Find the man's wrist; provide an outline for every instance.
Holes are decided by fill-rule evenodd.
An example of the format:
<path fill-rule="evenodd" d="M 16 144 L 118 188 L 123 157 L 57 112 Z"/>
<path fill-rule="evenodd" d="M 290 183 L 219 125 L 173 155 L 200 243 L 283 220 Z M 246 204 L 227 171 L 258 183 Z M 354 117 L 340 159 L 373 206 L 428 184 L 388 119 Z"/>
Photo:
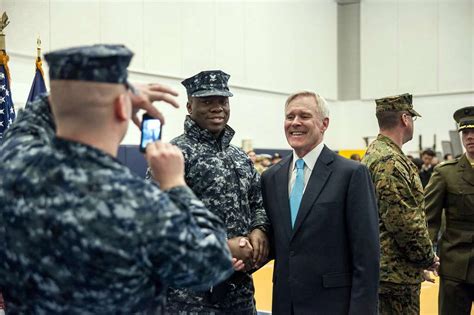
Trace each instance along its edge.
<path fill-rule="evenodd" d="M 159 182 L 160 186 L 160 189 L 163 191 L 167 191 L 177 187 L 181 187 L 186 186 L 186 183 L 183 178 L 179 180 L 172 181 L 166 182 Z"/>
<path fill-rule="evenodd" d="M 266 235 L 268 231 L 268 228 L 264 225 L 258 225 L 253 227 L 251 232 L 256 229 L 257 229 L 265 233 Z"/>

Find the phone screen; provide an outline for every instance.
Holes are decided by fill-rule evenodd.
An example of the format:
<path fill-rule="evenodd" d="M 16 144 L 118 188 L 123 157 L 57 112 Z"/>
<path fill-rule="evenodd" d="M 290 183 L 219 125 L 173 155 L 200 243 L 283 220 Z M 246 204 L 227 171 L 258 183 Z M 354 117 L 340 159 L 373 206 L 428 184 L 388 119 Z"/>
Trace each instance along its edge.
<path fill-rule="evenodd" d="M 141 134 L 140 151 L 145 152 L 147 144 L 161 139 L 161 135 L 162 129 L 161 121 L 150 116 L 144 113 L 141 128 Z"/>

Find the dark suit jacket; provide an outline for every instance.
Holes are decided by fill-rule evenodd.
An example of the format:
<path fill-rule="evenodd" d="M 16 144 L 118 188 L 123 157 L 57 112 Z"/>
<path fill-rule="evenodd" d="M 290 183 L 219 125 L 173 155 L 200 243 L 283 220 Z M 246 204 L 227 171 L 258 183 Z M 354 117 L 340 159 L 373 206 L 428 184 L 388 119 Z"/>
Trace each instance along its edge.
<path fill-rule="evenodd" d="M 325 146 L 317 161 L 306 188 L 296 220 L 294 229 L 291 228 L 288 185 L 292 154 L 262 174 L 262 184 L 264 205 L 271 223 L 271 245 L 275 260 L 273 280 L 273 314 L 289 315 L 293 306 L 294 315 L 305 314 L 377 314 L 377 309 L 379 274 L 379 251 L 378 213 L 374 189 L 368 170 L 364 165 L 337 155 Z"/>

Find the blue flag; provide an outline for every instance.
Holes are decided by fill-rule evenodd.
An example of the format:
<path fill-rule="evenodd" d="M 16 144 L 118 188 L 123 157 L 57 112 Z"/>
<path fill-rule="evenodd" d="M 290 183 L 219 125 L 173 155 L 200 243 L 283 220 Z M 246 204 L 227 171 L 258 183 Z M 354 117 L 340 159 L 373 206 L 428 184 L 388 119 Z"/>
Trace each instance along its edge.
<path fill-rule="evenodd" d="M 41 65 L 41 60 L 39 57 L 36 62 L 36 67 L 35 76 L 33 80 L 32 84 L 27 101 L 27 103 L 34 101 L 36 97 L 46 92 L 46 87 L 43 75 L 43 73 Z"/>
<path fill-rule="evenodd" d="M 9 74 L 7 62 L 8 62 L 8 56 L 2 51 L 0 51 L 0 142 L 3 137 L 4 133 L 13 122 L 15 118 L 15 113 L 14 106 L 12 101 L 9 80 Z"/>

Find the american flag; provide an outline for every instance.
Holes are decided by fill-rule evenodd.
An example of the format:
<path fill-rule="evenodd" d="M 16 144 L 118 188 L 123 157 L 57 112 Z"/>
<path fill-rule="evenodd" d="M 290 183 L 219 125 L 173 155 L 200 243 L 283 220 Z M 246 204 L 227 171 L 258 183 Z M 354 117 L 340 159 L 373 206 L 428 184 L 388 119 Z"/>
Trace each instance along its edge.
<path fill-rule="evenodd" d="M 11 96 L 9 80 L 8 64 L 8 55 L 4 52 L 0 50 L 0 142 L 3 137 L 4 133 L 13 122 L 16 116 Z"/>

